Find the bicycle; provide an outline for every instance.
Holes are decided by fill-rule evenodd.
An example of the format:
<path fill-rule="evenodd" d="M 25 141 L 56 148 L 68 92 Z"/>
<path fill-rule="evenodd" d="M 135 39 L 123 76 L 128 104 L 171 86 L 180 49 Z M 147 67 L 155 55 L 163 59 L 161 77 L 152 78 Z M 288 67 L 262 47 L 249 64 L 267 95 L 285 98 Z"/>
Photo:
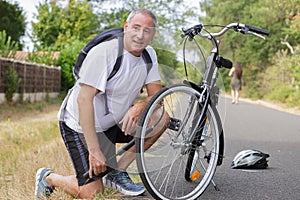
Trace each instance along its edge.
<path fill-rule="evenodd" d="M 216 107 L 218 102 L 218 89 L 216 85 L 216 81 L 218 77 L 218 71 L 221 67 L 232 68 L 232 62 L 228 59 L 223 58 L 219 53 L 217 38 L 223 35 L 229 30 L 233 30 L 245 34 L 250 34 L 265 39 L 263 35 L 269 35 L 269 31 L 252 26 L 240 23 L 232 23 L 225 26 L 218 32 L 209 32 L 205 26 L 214 26 L 200 24 L 187 29 L 183 29 L 182 37 L 184 41 L 193 40 L 195 36 L 210 40 L 213 47 L 211 52 L 206 61 L 206 68 L 202 82 L 198 84 L 186 80 L 181 84 L 177 84 L 166 87 L 161 90 L 151 98 L 144 110 L 139 121 L 135 139 L 136 149 L 136 159 L 138 171 L 144 185 L 150 194 L 156 199 L 195 199 L 201 196 L 211 182 L 217 191 L 218 189 L 213 180 L 213 177 L 217 167 L 222 164 L 224 149 L 224 136 L 223 129 L 220 117 Z M 154 132 L 160 132 L 156 139 L 152 140 Z"/>

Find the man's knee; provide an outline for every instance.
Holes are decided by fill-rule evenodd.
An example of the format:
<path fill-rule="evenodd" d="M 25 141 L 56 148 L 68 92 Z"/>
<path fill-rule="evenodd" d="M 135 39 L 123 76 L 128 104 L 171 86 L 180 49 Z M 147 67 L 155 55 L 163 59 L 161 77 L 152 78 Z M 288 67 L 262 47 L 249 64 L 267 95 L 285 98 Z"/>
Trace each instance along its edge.
<path fill-rule="evenodd" d="M 168 125 L 170 121 L 170 117 L 167 112 L 164 111 L 164 109 L 157 109 L 153 114 L 151 117 L 151 121 L 152 119 L 153 123 L 154 121 L 157 128 L 157 131 L 161 131 L 165 130 Z"/>

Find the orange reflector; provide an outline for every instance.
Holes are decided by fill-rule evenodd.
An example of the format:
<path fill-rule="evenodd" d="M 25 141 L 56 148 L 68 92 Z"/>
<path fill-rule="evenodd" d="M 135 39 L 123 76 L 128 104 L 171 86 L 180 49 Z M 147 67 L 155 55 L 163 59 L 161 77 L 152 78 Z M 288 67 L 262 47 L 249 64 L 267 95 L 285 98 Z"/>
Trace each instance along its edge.
<path fill-rule="evenodd" d="M 196 181 L 200 176 L 200 172 L 201 171 L 197 170 L 194 172 L 193 173 L 191 176 L 191 181 Z"/>

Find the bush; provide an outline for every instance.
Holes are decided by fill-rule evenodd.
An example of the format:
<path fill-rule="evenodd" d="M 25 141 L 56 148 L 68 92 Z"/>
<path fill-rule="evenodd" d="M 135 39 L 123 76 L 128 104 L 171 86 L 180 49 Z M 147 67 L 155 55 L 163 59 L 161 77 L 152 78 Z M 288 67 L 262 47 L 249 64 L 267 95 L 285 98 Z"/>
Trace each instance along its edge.
<path fill-rule="evenodd" d="M 14 93 L 18 92 L 21 81 L 18 77 L 18 75 L 16 71 L 11 67 L 8 67 L 7 71 L 6 72 L 6 86 L 5 95 L 6 99 L 8 102 L 12 102 L 13 96 Z"/>
<path fill-rule="evenodd" d="M 285 104 L 290 107 L 299 107 L 300 105 L 299 95 L 300 79 L 300 75 L 299 77 L 300 71 L 299 67 L 300 61 L 300 54 L 294 54 L 290 55 L 287 51 L 279 51 L 274 57 L 274 64 L 266 70 L 263 84 L 265 88 L 265 93 L 264 98 L 273 101 L 281 102 Z"/>
<path fill-rule="evenodd" d="M 4 30 L 2 31 L 0 31 L 0 56 L 3 57 L 14 57 L 14 55 L 17 49 L 18 43 L 12 40 L 10 36 L 6 34 L 6 31 Z"/>
<path fill-rule="evenodd" d="M 77 40 L 67 45 L 60 51 L 60 55 L 57 61 L 56 62 L 56 66 L 61 66 L 61 89 L 62 91 L 66 91 L 74 85 L 75 79 L 74 79 L 72 71 L 76 61 L 79 53 L 81 50 L 85 45 L 86 44 Z"/>
<path fill-rule="evenodd" d="M 38 52 L 34 52 L 30 53 L 26 59 L 27 62 L 36 63 L 44 64 L 50 66 L 55 65 L 55 56 L 56 52 L 53 51 L 49 48 L 48 50 L 44 52 L 42 51 Z"/>
<path fill-rule="evenodd" d="M 288 86 L 283 84 L 281 85 L 278 84 L 277 86 L 273 86 L 273 89 L 266 94 L 265 97 L 268 99 L 273 101 L 286 103 L 288 98 L 290 98 L 293 93 L 294 89 Z"/>
<path fill-rule="evenodd" d="M 287 106 L 290 107 L 295 107 L 299 109 L 300 109 L 300 93 L 299 89 L 295 89 L 290 95 L 288 99 L 287 97 L 286 103 L 287 101 Z"/>

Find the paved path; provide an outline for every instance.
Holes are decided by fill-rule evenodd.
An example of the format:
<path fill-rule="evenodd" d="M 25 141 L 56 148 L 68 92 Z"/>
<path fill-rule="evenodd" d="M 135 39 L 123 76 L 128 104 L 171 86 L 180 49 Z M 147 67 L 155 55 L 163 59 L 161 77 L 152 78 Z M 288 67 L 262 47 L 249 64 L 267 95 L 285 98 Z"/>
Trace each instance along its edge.
<path fill-rule="evenodd" d="M 210 187 L 202 196 L 203 199 L 231 199 L 240 200 L 254 199 L 295 200 L 300 199 L 300 155 L 300 115 L 296 115 L 276 110 L 271 108 L 242 101 L 237 105 L 232 105 L 228 99 L 225 102 L 226 112 L 222 113 L 222 118 L 224 122 L 225 136 L 226 145 L 225 146 L 226 157 L 222 166 L 218 168 L 215 176 L 215 180 L 221 191 L 217 192 Z M 245 149 L 257 149 L 270 154 L 269 164 L 269 168 L 265 170 L 234 170 L 229 168 L 231 161 L 238 152 Z"/>
<path fill-rule="evenodd" d="M 224 123 L 225 135 L 225 157 L 223 165 L 218 167 L 214 179 L 220 191 L 215 191 L 211 184 L 200 199 L 211 200 L 300 200 L 300 115 L 297 115 L 284 112 L 268 107 L 275 107 L 270 104 L 259 102 L 259 104 L 247 101 L 242 101 L 237 105 L 233 105 L 229 99 L 221 99 L 219 106 L 221 109 L 221 117 Z M 240 151 L 247 149 L 257 149 L 270 154 L 269 164 L 269 168 L 264 170 L 244 170 L 230 169 L 230 164 L 236 154 Z M 140 197 L 137 199 L 153 199 L 147 192 L 144 197 Z M 132 199 L 127 197 L 124 199 Z"/>

